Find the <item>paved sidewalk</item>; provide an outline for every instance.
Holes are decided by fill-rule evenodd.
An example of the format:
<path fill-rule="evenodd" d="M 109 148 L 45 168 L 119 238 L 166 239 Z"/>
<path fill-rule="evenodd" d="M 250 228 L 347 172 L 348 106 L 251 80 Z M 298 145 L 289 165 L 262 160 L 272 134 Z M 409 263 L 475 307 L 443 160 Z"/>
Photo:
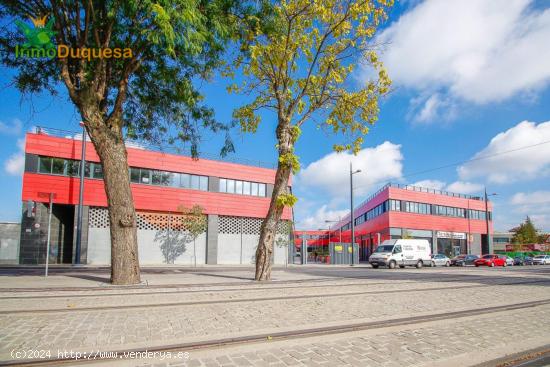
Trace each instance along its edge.
<path fill-rule="evenodd" d="M 476 364 L 486 360 L 485 353 L 491 360 L 490 349 L 509 346 L 509 353 L 513 353 L 513 345 L 521 341 L 523 345 L 534 347 L 542 346 L 550 343 L 550 306 L 543 306 L 526 310 L 505 312 L 489 315 L 470 317 L 454 321 L 439 321 L 404 327 L 393 327 L 388 330 L 364 331 L 280 342 L 258 344 L 226 349 L 191 352 L 189 360 L 167 361 L 156 360 L 153 364 L 146 360 L 132 361 L 135 365 L 153 366 L 204 366 L 213 367 L 228 366 L 374 366 L 394 367 L 405 366 L 466 366 Z M 513 325 L 522 325 L 520 329 Z"/>
<path fill-rule="evenodd" d="M 0 360 L 10 360 L 12 350 L 50 350 L 55 357 L 58 351 L 108 351 L 135 348 L 142 349 L 173 344 L 207 342 L 218 339 L 307 329 L 436 314 L 550 299 L 550 274 L 543 268 L 507 271 L 482 269 L 436 269 L 383 271 L 347 268 L 330 270 L 325 274 L 300 273 L 279 271 L 276 276 L 284 281 L 256 284 L 244 278 L 249 270 L 238 269 L 184 273 L 185 281 L 173 283 L 173 270 L 153 274 L 159 287 L 92 287 L 89 279 L 73 279 L 68 275 L 59 275 L 53 282 L 63 288 L 52 288 L 51 281 L 43 292 L 35 286 L 42 280 L 31 277 L 31 285 L 15 290 L 21 279 L 4 277 L 0 294 Z M 324 337 L 297 339 L 281 342 L 249 345 L 250 350 L 219 348 L 201 352 L 193 352 L 186 365 L 209 366 L 230 365 L 315 365 L 328 359 L 327 365 L 392 365 L 394 359 L 384 360 L 388 350 L 400 357 L 399 365 L 411 364 L 413 355 L 427 362 L 445 360 L 456 354 L 482 350 L 513 342 L 514 332 L 524 341 L 543 339 L 549 340 L 550 305 L 495 314 L 472 317 L 404 327 L 397 331 L 391 328 L 339 334 Z M 67 283 L 84 284 L 83 288 L 66 288 L 63 278 L 68 278 Z M 196 284 L 188 283 L 195 276 L 210 280 Z M 131 365 L 151 362 L 130 360 L 123 362 Z M 441 350 L 435 357 L 432 342 Z M 285 342 L 300 348 L 287 350 Z M 317 344 L 325 338 L 335 342 Z M 378 345 L 378 340 L 384 341 L 386 347 Z M 85 274 L 93 279 L 94 273 Z"/>

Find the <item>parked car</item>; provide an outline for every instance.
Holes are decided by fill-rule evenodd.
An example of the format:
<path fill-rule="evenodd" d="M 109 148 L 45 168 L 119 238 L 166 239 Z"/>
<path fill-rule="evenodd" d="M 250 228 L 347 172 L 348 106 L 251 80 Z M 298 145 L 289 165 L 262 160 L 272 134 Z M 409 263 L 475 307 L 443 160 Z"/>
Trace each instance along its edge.
<path fill-rule="evenodd" d="M 369 262 L 375 269 L 381 266 L 386 266 L 391 269 L 395 268 L 397 265 L 401 268 L 407 266 L 415 266 L 420 269 L 424 264 L 428 265 L 432 262 L 431 255 L 431 246 L 427 240 L 411 239 L 394 239 L 384 241 L 369 258 Z"/>
<path fill-rule="evenodd" d="M 484 255 L 480 258 L 474 261 L 474 265 L 477 267 L 482 266 L 487 266 L 491 267 L 498 266 L 507 266 L 505 259 L 493 254 L 487 254 L 485 255 Z"/>
<path fill-rule="evenodd" d="M 533 257 L 527 256 L 523 258 L 523 261 L 524 265 L 534 265 L 533 261 Z"/>
<path fill-rule="evenodd" d="M 533 265 L 545 265 L 550 264 L 550 255 L 538 255 L 533 258 Z"/>
<path fill-rule="evenodd" d="M 436 254 L 432 256 L 432 259 L 431 266 L 435 267 L 436 266 L 450 266 L 451 262 L 451 260 L 444 254 Z"/>
<path fill-rule="evenodd" d="M 480 257 L 476 255 L 470 255 L 462 254 L 464 255 L 459 255 L 451 259 L 450 265 L 453 266 L 466 266 L 470 265 L 472 266 L 474 265 L 474 261 L 478 259 Z"/>
<path fill-rule="evenodd" d="M 521 266 L 525 265 L 525 263 L 524 258 L 520 256 L 515 256 L 513 260 L 514 260 L 514 265 Z"/>
<path fill-rule="evenodd" d="M 499 257 L 504 259 L 506 263 L 506 266 L 512 266 L 514 265 L 514 261 L 511 257 L 504 255 L 498 255 Z"/>

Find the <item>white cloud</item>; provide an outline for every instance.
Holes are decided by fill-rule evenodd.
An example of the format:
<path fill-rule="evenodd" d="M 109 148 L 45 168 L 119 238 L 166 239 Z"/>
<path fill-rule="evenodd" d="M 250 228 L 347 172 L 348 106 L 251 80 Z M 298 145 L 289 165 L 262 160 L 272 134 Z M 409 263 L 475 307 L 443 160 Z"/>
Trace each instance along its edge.
<path fill-rule="evenodd" d="M 447 183 L 439 180 L 426 179 L 410 184 L 413 186 L 451 192 L 455 193 L 464 194 L 468 194 L 479 193 L 483 189 L 483 185 L 476 183 L 457 181 L 447 185 Z"/>
<path fill-rule="evenodd" d="M 515 214 L 518 218 L 517 219 L 518 225 L 527 215 L 531 218 L 536 227 L 541 230 L 550 231 L 550 191 L 540 190 L 542 191 L 526 192 L 519 192 L 513 195 L 509 201 L 511 208 L 510 212 Z"/>
<path fill-rule="evenodd" d="M 4 168 L 7 173 L 11 175 L 17 176 L 22 174 L 24 170 L 25 157 L 24 152 L 25 142 L 25 138 L 21 139 L 18 139 L 17 142 L 18 151 L 10 156 L 4 163 Z"/>
<path fill-rule="evenodd" d="M 443 190 L 446 184 L 445 182 L 437 180 L 433 180 L 427 179 L 428 180 L 423 180 L 413 183 L 412 186 L 414 186 L 431 189 L 438 190 Z"/>
<path fill-rule="evenodd" d="M 22 122 L 18 119 L 14 119 L 11 124 L 7 124 L 1 121 L 0 122 L 0 134 L 14 135 L 18 135 L 21 133 L 22 127 Z"/>
<path fill-rule="evenodd" d="M 550 174 L 550 143 L 542 144 L 531 148 L 523 149 L 504 154 L 500 153 L 528 146 L 550 141 L 550 121 L 538 124 L 532 122 L 524 121 L 517 125 L 495 136 L 486 147 L 473 156 L 474 160 L 459 167 L 457 171 L 461 180 L 470 180 L 476 178 L 484 178 L 493 183 L 509 183 L 515 181 L 533 179 Z M 491 157 L 485 159 L 475 160 L 482 157 Z"/>
<path fill-rule="evenodd" d="M 373 148 L 364 148 L 356 155 L 348 153 L 331 153 L 308 165 L 298 174 L 296 184 L 304 188 L 317 188 L 330 196 L 325 202 L 331 199 L 340 199 L 349 196 L 349 178 L 350 162 L 352 162 L 354 170 L 360 169 L 362 172 L 354 175 L 354 184 L 356 197 L 364 195 L 377 186 L 381 186 L 384 181 L 398 179 L 402 176 L 402 163 L 403 157 L 400 150 L 401 146 L 387 141 Z"/>
<path fill-rule="evenodd" d="M 382 57 L 395 84 L 422 92 L 423 104 L 419 103 L 417 120 L 425 122 L 438 117 L 442 104 L 453 105 L 449 98 L 482 104 L 501 101 L 521 93 L 529 94 L 546 86 L 550 80 L 550 49 L 547 45 L 550 38 L 550 9 L 536 9 L 533 5 L 534 0 L 507 0 L 504 7 L 502 0 L 427 0 L 413 7 L 385 30 L 377 39 L 377 43 L 388 44 Z"/>
<path fill-rule="evenodd" d="M 539 205 L 542 203 L 550 203 L 550 191 L 537 191 L 529 193 L 520 192 L 513 195 L 510 201 L 512 204 L 519 205 Z M 550 205 L 543 205 L 546 207 L 550 209 Z"/>
<path fill-rule="evenodd" d="M 347 214 L 349 214 L 349 210 L 332 210 L 328 209 L 327 205 L 323 205 L 315 211 L 312 215 L 308 216 L 303 219 L 298 221 L 296 227 L 303 230 L 312 230 L 325 229 L 330 227 L 333 223 L 326 223 L 326 221 L 335 221 L 339 219 L 339 217 L 343 218 Z"/>
<path fill-rule="evenodd" d="M 447 186 L 445 190 L 446 191 L 463 194 L 470 194 L 479 193 L 483 190 L 483 186 L 484 185 L 475 183 L 459 181 L 455 181 Z"/>
<path fill-rule="evenodd" d="M 415 122 L 427 124 L 436 120 L 441 121 L 448 121 L 452 119 L 456 116 L 456 105 L 451 98 L 443 96 L 439 93 L 435 93 L 430 95 L 422 95 L 411 100 L 408 116 L 407 117 Z"/>

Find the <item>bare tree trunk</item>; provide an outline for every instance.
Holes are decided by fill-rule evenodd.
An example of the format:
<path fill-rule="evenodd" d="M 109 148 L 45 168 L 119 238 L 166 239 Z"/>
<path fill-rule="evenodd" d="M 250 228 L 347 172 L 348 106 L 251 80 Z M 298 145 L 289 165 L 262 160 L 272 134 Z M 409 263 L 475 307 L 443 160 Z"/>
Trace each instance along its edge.
<path fill-rule="evenodd" d="M 136 215 L 130 184 L 129 173 L 127 161 L 127 152 L 123 140 L 121 128 L 117 127 L 108 128 L 104 123 L 90 121 L 86 126 L 91 139 L 100 158 L 103 168 L 105 188 L 108 204 L 110 223 L 111 245 L 111 283 L 118 285 L 127 285 L 140 283 L 140 273 L 137 240 Z"/>
<path fill-rule="evenodd" d="M 271 260 L 273 252 L 273 246 L 278 224 L 283 212 L 284 207 L 278 205 L 277 198 L 282 194 L 287 193 L 288 184 L 292 168 L 284 164 L 279 161 L 277 168 L 272 196 L 268 213 L 261 226 L 259 242 L 256 252 L 256 263 L 255 280 L 260 281 L 271 280 Z M 292 152 L 293 144 L 291 140 L 290 127 L 289 123 L 280 119 L 277 130 L 277 134 L 279 145 L 279 156 Z"/>

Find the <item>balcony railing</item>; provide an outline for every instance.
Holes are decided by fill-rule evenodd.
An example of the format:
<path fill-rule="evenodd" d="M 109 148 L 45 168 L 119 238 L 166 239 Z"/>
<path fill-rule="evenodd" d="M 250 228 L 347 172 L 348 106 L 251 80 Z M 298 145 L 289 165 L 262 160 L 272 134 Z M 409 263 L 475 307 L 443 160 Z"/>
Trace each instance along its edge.
<path fill-rule="evenodd" d="M 191 155 L 189 148 L 183 148 L 168 144 L 164 146 L 129 139 L 125 139 L 125 143 L 126 147 L 131 148 L 141 149 L 190 157 Z M 276 169 L 276 164 L 261 161 L 235 157 L 224 157 L 214 154 L 201 152 L 197 158 L 245 165 L 271 169 Z M 40 134 L 74 140 L 82 140 L 82 133 L 80 132 L 38 126 L 34 129 L 36 134 Z M 90 141 L 88 136 L 86 141 Z"/>

